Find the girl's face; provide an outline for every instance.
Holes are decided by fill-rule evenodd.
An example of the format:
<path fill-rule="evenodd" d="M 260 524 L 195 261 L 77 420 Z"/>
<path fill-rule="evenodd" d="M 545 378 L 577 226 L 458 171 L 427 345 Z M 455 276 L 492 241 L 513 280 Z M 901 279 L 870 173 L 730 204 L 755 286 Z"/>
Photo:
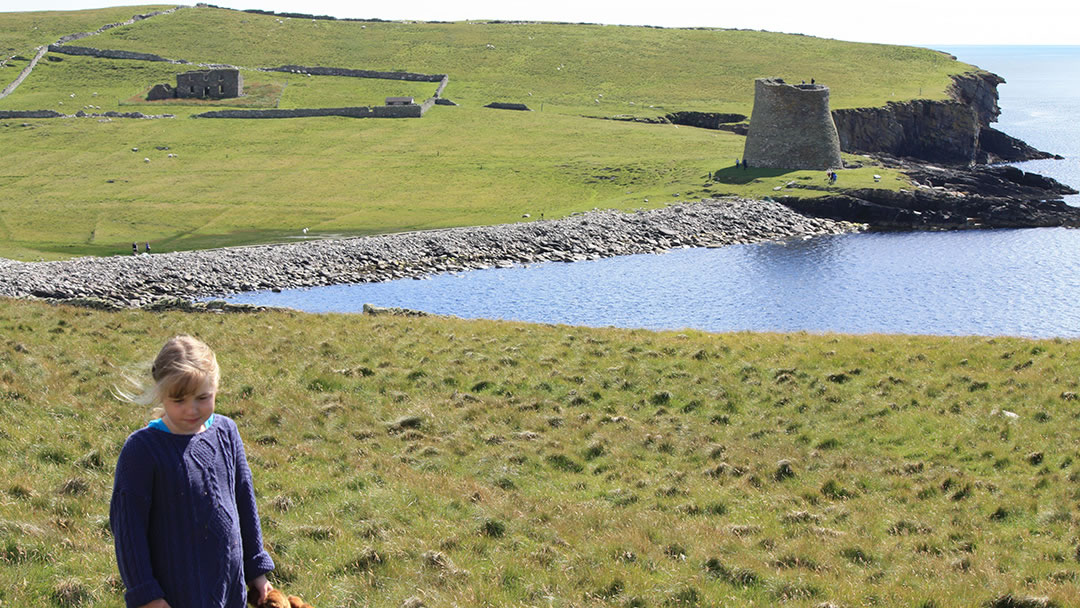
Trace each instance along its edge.
<path fill-rule="evenodd" d="M 166 425 L 174 434 L 194 434 L 204 431 L 203 426 L 213 412 L 215 405 L 216 387 L 212 378 L 207 378 L 193 393 L 178 397 L 164 396 L 163 401 L 164 414 L 162 418 Z"/>

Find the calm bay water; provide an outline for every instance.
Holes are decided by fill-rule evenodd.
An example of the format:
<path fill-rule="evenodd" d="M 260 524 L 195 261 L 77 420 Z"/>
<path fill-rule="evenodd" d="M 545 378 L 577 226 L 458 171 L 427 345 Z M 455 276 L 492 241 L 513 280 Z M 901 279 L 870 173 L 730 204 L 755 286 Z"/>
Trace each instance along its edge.
<path fill-rule="evenodd" d="M 411 308 L 440 314 L 567 324 L 675 329 L 688 327 L 711 331 L 812 331 L 1080 337 L 1080 229 L 1027 229 L 920 233 L 883 233 L 824 237 L 800 241 L 693 250 L 565 264 L 557 263 L 438 276 L 431 279 L 241 294 L 229 301 L 288 307 L 315 312 L 359 312 L 364 303 Z M 1067 159 L 1021 163 L 1021 168 L 1049 175 L 1076 188 L 1080 182 L 1080 47 L 938 47 L 960 59 L 1002 75 L 1009 83 L 999 87 L 1003 111 L 997 128 Z M 1068 202 L 1080 206 L 1080 196 Z"/>

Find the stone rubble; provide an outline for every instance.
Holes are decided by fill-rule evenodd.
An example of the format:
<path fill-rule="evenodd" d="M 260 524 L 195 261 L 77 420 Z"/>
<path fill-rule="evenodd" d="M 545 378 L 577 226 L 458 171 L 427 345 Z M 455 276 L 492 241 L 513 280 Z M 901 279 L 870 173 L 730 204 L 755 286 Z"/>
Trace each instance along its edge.
<path fill-rule="evenodd" d="M 54 262 L 22 262 L 0 259 L 0 296 L 45 299 L 102 308 L 185 308 L 180 303 L 250 291 L 420 278 L 431 274 L 552 261 L 581 261 L 621 255 L 659 252 L 680 247 L 708 247 L 860 231 L 864 225 L 804 216 L 776 202 L 727 198 L 672 205 L 665 208 L 630 213 L 597 210 L 562 219 L 490 226 L 469 227 L 352 238 L 155 254 L 86 257 Z"/>

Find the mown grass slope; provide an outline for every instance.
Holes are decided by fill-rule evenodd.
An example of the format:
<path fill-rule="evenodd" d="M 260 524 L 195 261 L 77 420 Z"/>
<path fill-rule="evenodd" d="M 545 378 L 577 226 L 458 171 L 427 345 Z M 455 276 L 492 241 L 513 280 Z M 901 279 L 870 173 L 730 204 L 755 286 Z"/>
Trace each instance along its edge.
<path fill-rule="evenodd" d="M 321 607 L 398 606 L 414 595 L 427 605 L 672 606 L 976 606 L 1005 595 L 1046 596 L 1061 606 L 1072 606 L 1080 589 L 1080 456 L 1075 405 L 1080 373 L 1073 341 L 934 337 L 675 333 L 440 319 L 407 319 L 272 312 L 235 316 L 95 312 L 11 300 L 0 307 L 0 413 L 9 422 L 0 432 L 0 600 L 14 606 L 121 606 L 121 594 L 106 520 L 113 466 L 123 439 L 148 418 L 143 408 L 115 400 L 113 390 L 175 332 L 194 332 L 216 347 L 224 374 L 217 410 L 238 420 L 254 473 L 266 541 L 278 566 L 273 582 Z"/>
<path fill-rule="evenodd" d="M 949 75 L 971 68 L 926 49 L 852 43 L 762 32 L 547 24 L 334 22 L 289 19 L 202 7 L 186 8 L 80 41 L 84 45 L 155 53 L 170 58 L 241 65 L 248 82 L 280 87 L 279 108 L 371 104 L 391 95 L 429 97 L 435 85 L 259 72 L 252 68 L 290 63 L 450 74 L 446 95 L 462 107 L 435 107 L 421 120 L 316 119 L 213 121 L 187 118 L 207 109 L 206 104 L 144 104 L 131 101 L 156 82 L 171 82 L 186 66 L 50 54 L 14 94 L 0 101 L 0 109 L 52 109 L 68 113 L 116 110 L 175 114 L 177 118 L 147 121 L 96 118 L 0 121 L 0 256 L 27 259 L 125 253 L 130 242 L 151 240 L 159 251 L 277 241 L 309 228 L 311 235 L 360 234 L 520 220 L 523 213 L 551 218 L 597 207 L 631 209 L 714 195 L 763 196 L 793 180 L 825 186 L 817 172 L 749 171 L 742 177 L 713 183 L 708 176 L 741 158 L 744 139 L 732 133 L 584 118 L 629 114 L 652 116 L 679 109 L 750 113 L 753 77 L 770 75 L 818 80 L 832 86 L 834 107 L 879 105 L 889 100 L 943 96 Z M 905 182 L 895 172 L 869 167 L 844 174 L 838 187 L 901 187 Z M 23 16 L 4 25 L 26 40 L 47 43 L 58 37 L 27 29 L 34 19 Z M 521 113 L 484 109 L 489 101 L 522 101 L 537 111 Z M 64 20 L 75 30 L 94 29 Z"/>

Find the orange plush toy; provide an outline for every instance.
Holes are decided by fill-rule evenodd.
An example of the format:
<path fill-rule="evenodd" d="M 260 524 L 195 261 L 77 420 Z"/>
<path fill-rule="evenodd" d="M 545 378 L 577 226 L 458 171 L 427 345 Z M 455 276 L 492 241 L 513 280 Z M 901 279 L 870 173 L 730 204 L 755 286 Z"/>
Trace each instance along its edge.
<path fill-rule="evenodd" d="M 296 596 L 288 596 L 288 598 L 280 591 L 276 589 L 272 589 L 267 595 L 263 602 L 258 605 L 257 608 L 315 608 Z"/>

